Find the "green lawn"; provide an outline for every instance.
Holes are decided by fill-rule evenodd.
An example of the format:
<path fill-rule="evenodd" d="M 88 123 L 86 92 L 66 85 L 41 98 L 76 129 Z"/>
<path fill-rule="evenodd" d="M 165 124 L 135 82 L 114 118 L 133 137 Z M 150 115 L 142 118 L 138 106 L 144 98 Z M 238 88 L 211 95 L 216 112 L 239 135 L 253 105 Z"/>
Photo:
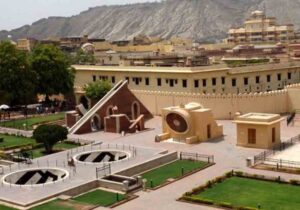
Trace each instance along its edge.
<path fill-rule="evenodd" d="M 152 181 L 152 187 L 155 187 L 160 185 L 166 182 L 168 180 L 166 179 L 174 178 L 174 179 L 178 178 L 182 176 L 182 167 L 184 174 L 204 167 L 208 164 L 205 162 L 200 161 L 182 160 L 178 160 L 176 161 L 171 163 L 152 170 L 143 174 L 142 175 L 143 178 L 147 179 L 147 187 L 151 189 L 151 179 Z"/>
<path fill-rule="evenodd" d="M 2 122 L 1 121 L 0 126 L 7 127 L 11 128 L 24 129 L 24 123 L 25 124 L 28 126 L 25 129 L 32 130 L 33 130 L 33 126 L 38 124 L 43 123 L 55 121 L 64 119 L 65 115 L 65 113 L 56 113 L 58 114 L 54 114 L 42 116 L 29 118 L 25 119 L 13 120 L 6 122 Z"/>
<path fill-rule="evenodd" d="M 64 143 L 63 141 L 63 143 L 59 143 L 54 146 L 53 148 L 57 151 L 57 150 L 61 151 L 63 150 L 67 150 L 78 147 L 78 145 L 68 143 Z M 46 150 L 43 148 L 38 148 L 36 149 L 30 150 L 29 153 L 31 150 L 33 157 L 34 158 L 38 158 L 46 155 L 45 154 L 44 151 Z"/>
<path fill-rule="evenodd" d="M 0 205 L 0 210 L 17 210 L 17 209 L 9 207 L 2 205 Z"/>
<path fill-rule="evenodd" d="M 198 195 L 194 195 L 191 197 L 198 197 L 215 201 L 216 202 L 225 202 L 230 203 L 236 207 L 240 206 L 256 208 L 259 204 L 263 210 L 293 210 L 300 209 L 300 201 L 299 197 L 300 193 L 300 187 L 292 185 L 286 184 L 282 184 L 274 182 L 263 181 L 251 179 L 235 177 L 226 179 L 224 182 L 215 185 L 211 188 L 206 190 Z"/>
<path fill-rule="evenodd" d="M 97 205 L 105 207 L 112 205 L 117 202 L 122 200 L 126 197 L 124 195 L 120 194 L 118 194 L 118 201 L 117 198 L 117 194 L 115 193 L 105 191 L 97 189 L 88 193 L 81 195 L 77 197 L 73 198 L 73 200 L 83 203 L 91 204 L 93 205 Z"/>
<path fill-rule="evenodd" d="M 19 146 L 32 145 L 36 144 L 35 140 L 30 138 L 22 137 L 12 136 L 8 135 L 0 134 L 0 138 L 2 138 L 5 140 L 1 143 L 0 144 L 0 149 L 3 149 L 7 147 L 14 147 Z"/>

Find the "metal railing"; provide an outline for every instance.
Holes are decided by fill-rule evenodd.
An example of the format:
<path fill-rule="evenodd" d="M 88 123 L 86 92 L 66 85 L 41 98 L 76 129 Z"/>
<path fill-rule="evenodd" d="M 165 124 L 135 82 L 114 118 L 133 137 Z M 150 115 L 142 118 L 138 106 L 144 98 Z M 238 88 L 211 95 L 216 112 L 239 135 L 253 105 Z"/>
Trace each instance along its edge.
<path fill-rule="evenodd" d="M 203 161 L 209 163 L 214 163 L 214 156 L 212 155 L 207 155 L 196 153 L 180 152 L 179 155 L 180 160 L 188 160 Z"/>
<path fill-rule="evenodd" d="M 111 166 L 110 164 L 106 164 L 100 167 L 97 167 L 96 170 L 96 179 L 102 178 L 102 177 L 106 176 L 111 175 Z"/>
<path fill-rule="evenodd" d="M 268 157 L 284 150 L 300 142 L 300 135 L 296 136 L 273 147 L 272 149 L 264 151 L 260 153 L 259 154 L 254 156 L 254 165 L 256 165 L 261 163 L 265 161 Z"/>
<path fill-rule="evenodd" d="M 281 159 L 266 158 L 264 162 L 265 164 L 273 166 L 277 168 L 277 169 L 286 168 L 300 168 L 300 162 L 298 161 L 283 160 Z"/>

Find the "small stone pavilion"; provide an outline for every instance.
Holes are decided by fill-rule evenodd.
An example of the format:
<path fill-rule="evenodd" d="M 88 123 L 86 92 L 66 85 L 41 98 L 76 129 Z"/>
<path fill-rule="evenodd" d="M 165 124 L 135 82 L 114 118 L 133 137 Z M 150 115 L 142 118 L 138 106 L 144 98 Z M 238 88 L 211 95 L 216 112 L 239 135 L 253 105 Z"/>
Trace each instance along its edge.
<path fill-rule="evenodd" d="M 280 144 L 281 140 L 280 129 L 280 123 L 283 119 L 280 115 L 276 114 L 258 113 L 250 113 L 242 115 L 241 116 L 238 112 L 234 121 L 237 125 L 237 146 L 249 147 L 263 149 L 269 149 L 276 145 Z"/>

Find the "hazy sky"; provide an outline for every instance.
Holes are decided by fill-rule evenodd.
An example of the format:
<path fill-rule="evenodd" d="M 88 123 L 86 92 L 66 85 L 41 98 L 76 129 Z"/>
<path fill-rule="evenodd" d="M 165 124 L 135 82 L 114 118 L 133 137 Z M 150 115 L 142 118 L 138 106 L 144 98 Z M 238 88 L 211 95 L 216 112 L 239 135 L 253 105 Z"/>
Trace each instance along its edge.
<path fill-rule="evenodd" d="M 31 24 L 39 19 L 44 18 L 51 16 L 69 16 L 77 14 L 91 7 L 102 5 L 117 4 L 121 4 L 141 2 L 145 2 L 156 1 L 154 0 L 0 0 L 0 9 L 1 7 L 0 16 L 0 30 L 8 30 L 16 28 L 22 26 L 26 24 Z"/>

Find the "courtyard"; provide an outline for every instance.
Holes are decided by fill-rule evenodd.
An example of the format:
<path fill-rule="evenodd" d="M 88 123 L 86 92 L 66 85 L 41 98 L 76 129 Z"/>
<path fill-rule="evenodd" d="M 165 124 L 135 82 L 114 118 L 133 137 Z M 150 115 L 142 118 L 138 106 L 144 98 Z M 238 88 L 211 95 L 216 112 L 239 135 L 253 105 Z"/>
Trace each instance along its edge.
<path fill-rule="evenodd" d="M 214 155 L 214 160 L 216 164 L 185 177 L 153 191 L 139 191 L 134 193 L 139 197 L 114 208 L 116 209 L 128 210 L 135 209 L 143 209 L 147 210 L 160 209 L 171 209 L 178 210 L 182 209 L 201 210 L 219 209 L 216 207 L 190 204 L 176 201 L 184 193 L 200 185 L 204 184 L 209 180 L 231 170 L 241 170 L 253 173 L 266 175 L 279 176 L 286 179 L 300 179 L 300 176 L 272 171 L 265 171 L 253 169 L 246 167 L 246 159 L 263 151 L 264 150 L 245 148 L 236 146 L 235 124 L 230 121 L 224 120 L 217 122 L 224 126 L 225 136 L 221 138 L 199 144 L 190 145 L 177 143 L 167 142 L 155 143 L 154 136 L 161 132 L 161 117 L 156 117 L 147 122 L 147 127 L 152 128 L 148 131 L 124 136 L 117 134 L 97 132 L 81 135 L 71 135 L 68 137 L 84 142 L 93 142 L 95 146 L 89 145 L 75 148 L 71 148 L 67 151 L 55 154 L 45 157 L 36 158 L 30 167 L 43 166 L 57 167 L 62 168 L 67 164 L 66 160 L 68 155 L 72 156 L 90 151 L 108 148 L 117 148 L 122 150 L 123 145 L 130 145 L 136 148 L 138 156 L 123 162 L 112 164 L 112 173 L 129 168 L 152 157 L 157 156 L 164 151 L 179 151 Z M 14 199 L 8 195 L 14 195 L 19 197 L 19 203 L 30 203 L 37 199 L 45 197 L 57 192 L 62 192 L 66 189 L 82 184 L 89 180 L 95 179 L 95 166 L 87 163 L 79 163 L 74 174 L 71 169 L 70 177 L 58 184 L 50 185 L 45 188 L 35 187 L 33 188 L 23 187 L 27 192 L 21 192 L 19 187 L 14 187 L 4 186 L 0 192 L 0 198 Z M 185 173 L 205 166 L 205 164 L 196 162 L 185 164 L 177 162 L 174 166 L 169 164 L 141 173 L 148 179 L 153 180 L 153 188 L 156 180 L 158 185 L 168 180 L 176 179 L 181 176 L 183 167 Z M 286 127 L 283 121 L 282 126 L 282 139 L 286 140 L 298 134 L 299 129 L 295 127 Z M 20 170 L 29 166 L 14 165 L 11 170 Z M 58 201 L 54 201 L 48 205 L 56 205 Z M 79 203 L 75 198 L 72 202 Z M 93 200 L 91 195 L 88 200 Z M 96 207 L 100 210 L 104 207 Z M 86 205 L 95 205 L 93 204 L 83 204 Z M 95 202 L 100 201 L 97 198 Z M 27 195 L 30 191 L 30 196 Z M 148 181 L 148 188 L 150 183 Z"/>

